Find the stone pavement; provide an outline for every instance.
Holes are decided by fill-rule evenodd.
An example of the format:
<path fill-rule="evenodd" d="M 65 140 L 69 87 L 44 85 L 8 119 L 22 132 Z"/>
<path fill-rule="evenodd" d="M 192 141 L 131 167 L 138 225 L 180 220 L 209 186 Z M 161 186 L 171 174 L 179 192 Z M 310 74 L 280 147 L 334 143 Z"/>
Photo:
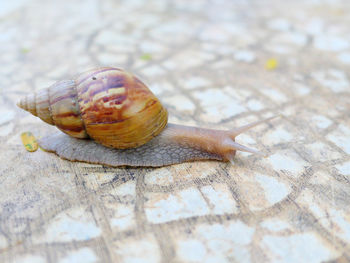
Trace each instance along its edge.
<path fill-rule="evenodd" d="M 0 262 L 123 262 L 311 262 L 350 262 L 350 1 L 306 0 L 284 1 L 270 0 L 230 1 L 111 1 L 84 0 L 61 1 L 28 0 L 4 1 L 0 1 L 0 91 Z M 278 114 L 282 117 L 239 136 L 236 141 L 269 153 L 268 159 L 238 152 L 234 165 L 214 161 L 187 163 L 157 169 L 113 168 L 82 163 L 72 163 L 40 150 L 28 153 L 21 143 L 20 134 L 29 130 L 38 137 L 57 130 L 16 107 L 15 102 L 30 91 L 42 89 L 54 82 L 98 66 L 117 66 L 133 72 L 146 82 L 169 110 L 170 122 L 226 129 Z"/>

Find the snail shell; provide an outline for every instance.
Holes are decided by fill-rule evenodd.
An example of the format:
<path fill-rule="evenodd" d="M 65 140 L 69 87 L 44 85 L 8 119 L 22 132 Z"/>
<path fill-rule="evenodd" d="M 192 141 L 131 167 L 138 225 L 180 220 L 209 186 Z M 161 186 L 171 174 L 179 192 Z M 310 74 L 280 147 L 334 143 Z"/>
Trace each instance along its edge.
<path fill-rule="evenodd" d="M 160 133 L 167 126 L 168 113 L 154 94 L 134 75 L 118 68 L 106 67 L 88 71 L 79 75 L 76 79 L 60 81 L 47 88 L 25 97 L 19 102 L 18 106 L 38 117 L 47 123 L 55 126 L 65 133 L 76 138 L 91 138 L 102 145 L 119 149 L 133 148 L 145 144 Z"/>

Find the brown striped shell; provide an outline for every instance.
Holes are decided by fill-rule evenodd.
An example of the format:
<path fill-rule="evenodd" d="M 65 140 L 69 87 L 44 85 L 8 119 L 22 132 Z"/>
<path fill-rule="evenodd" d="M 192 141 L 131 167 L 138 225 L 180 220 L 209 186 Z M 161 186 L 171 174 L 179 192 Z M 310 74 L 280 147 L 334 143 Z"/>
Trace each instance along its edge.
<path fill-rule="evenodd" d="M 167 123 L 167 111 L 151 91 L 135 76 L 121 69 L 106 67 L 91 70 L 81 74 L 74 80 L 68 80 L 60 81 L 47 88 L 27 96 L 18 102 L 18 106 L 38 117 L 69 135 L 78 138 L 91 138 L 105 146 L 121 149 L 137 147 L 144 144 L 160 133 L 165 127 Z"/>

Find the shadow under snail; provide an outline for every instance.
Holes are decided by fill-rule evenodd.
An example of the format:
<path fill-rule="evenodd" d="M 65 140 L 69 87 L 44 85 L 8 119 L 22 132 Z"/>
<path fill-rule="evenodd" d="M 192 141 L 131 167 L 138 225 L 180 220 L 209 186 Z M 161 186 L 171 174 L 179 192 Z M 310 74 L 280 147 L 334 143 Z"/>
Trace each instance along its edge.
<path fill-rule="evenodd" d="M 232 162 L 237 150 L 253 153 L 259 152 L 235 142 L 235 137 L 241 133 L 274 117 L 255 122 L 233 130 L 215 130 L 167 123 L 168 117 L 167 111 L 151 91 L 134 75 L 118 68 L 105 67 L 91 70 L 79 75 L 74 79 L 60 81 L 47 88 L 26 96 L 17 103 L 19 107 L 31 113 L 49 124 L 54 125 L 69 136 L 61 133 L 50 135 L 39 140 L 39 144 L 44 150 L 55 153 L 64 159 L 116 166 L 141 166 L 156 167 L 197 160 L 215 160 Z"/>

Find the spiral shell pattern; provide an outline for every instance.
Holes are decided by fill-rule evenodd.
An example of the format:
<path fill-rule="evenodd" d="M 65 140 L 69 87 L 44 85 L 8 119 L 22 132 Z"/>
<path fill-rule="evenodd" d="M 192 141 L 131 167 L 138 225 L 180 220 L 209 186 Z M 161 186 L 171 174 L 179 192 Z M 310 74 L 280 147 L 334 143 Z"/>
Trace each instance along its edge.
<path fill-rule="evenodd" d="M 121 69 L 107 67 L 91 70 L 81 74 L 74 80 L 67 80 L 58 82 L 48 88 L 27 96 L 19 102 L 18 106 L 30 112 L 44 121 L 57 127 L 64 132 L 76 138 L 91 138 L 106 146 L 121 149 L 136 147 L 146 143 L 161 132 L 166 127 L 168 114 L 166 110 L 152 92 L 135 76 Z"/>
<path fill-rule="evenodd" d="M 75 87 L 75 80 L 64 80 L 58 82 L 47 88 L 26 96 L 17 103 L 19 107 L 29 112 L 38 117 L 48 124 L 54 125 L 62 131 L 73 137 L 80 138 L 86 138 L 90 137 L 86 133 L 82 119 L 81 119 L 79 106 L 77 100 L 77 95 Z"/>

